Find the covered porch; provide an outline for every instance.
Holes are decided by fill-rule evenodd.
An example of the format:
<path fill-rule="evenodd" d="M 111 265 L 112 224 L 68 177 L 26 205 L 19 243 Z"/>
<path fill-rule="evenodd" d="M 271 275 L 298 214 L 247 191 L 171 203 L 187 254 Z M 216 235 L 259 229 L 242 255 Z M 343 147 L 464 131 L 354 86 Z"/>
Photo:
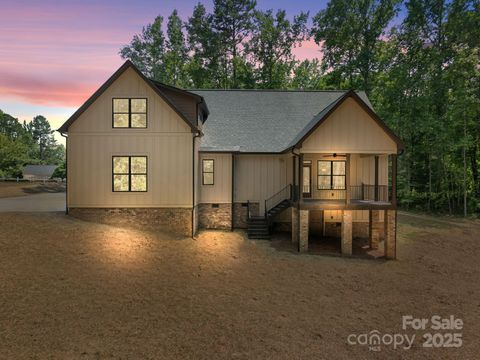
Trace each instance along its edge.
<path fill-rule="evenodd" d="M 294 160 L 294 205 L 292 211 L 292 241 L 298 245 L 298 251 L 308 251 L 311 231 L 315 217 L 314 213 L 319 211 L 323 213 L 335 211 L 338 217 L 330 222 L 335 224 L 339 230 L 340 253 L 345 256 L 352 256 L 354 244 L 354 227 L 359 225 L 358 221 L 363 221 L 362 226 L 367 226 L 368 249 L 373 250 L 378 250 L 380 242 L 384 239 L 383 255 L 387 258 L 392 259 L 396 258 L 396 189 L 397 155 L 389 153 L 299 153 Z M 368 221 L 357 219 L 358 213 L 368 214 Z M 323 218 L 324 237 L 328 222 Z M 310 244 L 314 247 L 318 244 Z"/>
<path fill-rule="evenodd" d="M 396 205 L 397 154 L 380 153 L 374 154 L 350 153 L 300 153 L 294 159 L 294 187 L 296 191 L 296 199 L 302 208 L 311 209 L 318 207 L 332 209 L 386 209 Z"/>

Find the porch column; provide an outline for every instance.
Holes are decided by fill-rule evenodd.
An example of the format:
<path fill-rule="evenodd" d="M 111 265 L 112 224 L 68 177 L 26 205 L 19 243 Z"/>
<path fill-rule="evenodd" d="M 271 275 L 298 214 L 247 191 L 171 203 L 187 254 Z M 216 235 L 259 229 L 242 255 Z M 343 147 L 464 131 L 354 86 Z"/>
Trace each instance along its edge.
<path fill-rule="evenodd" d="M 292 206 L 291 216 L 292 228 L 291 227 L 292 234 L 292 238 L 291 236 L 292 243 L 297 244 L 299 240 L 299 211 L 296 206 Z"/>
<path fill-rule="evenodd" d="M 299 240 L 298 251 L 300 252 L 304 252 L 308 251 L 308 247 L 309 227 L 309 210 L 301 210 L 303 209 L 299 210 Z"/>
<path fill-rule="evenodd" d="M 351 196 L 350 179 L 350 154 L 346 154 L 346 170 L 345 174 L 346 174 L 345 178 L 346 196 L 346 204 L 350 204 L 351 200 Z"/>
<path fill-rule="evenodd" d="M 343 210 L 342 213 L 341 236 L 341 251 L 342 255 L 347 256 L 352 256 L 352 210 Z"/>
<path fill-rule="evenodd" d="M 379 246 L 380 236 L 381 225 L 380 220 L 380 210 L 369 210 L 369 245 L 371 249 L 378 249 Z"/>
<path fill-rule="evenodd" d="M 379 182 L 379 156 L 377 155 L 375 155 L 375 163 L 374 167 L 375 171 L 374 185 L 374 199 L 375 201 L 379 201 L 379 186 L 378 188 Z"/>
<path fill-rule="evenodd" d="M 301 203 L 303 200 L 303 171 L 304 155 L 302 154 L 300 154 L 299 159 L 299 164 L 298 169 L 299 173 L 298 177 L 299 181 L 299 202 Z"/>
<path fill-rule="evenodd" d="M 386 259 L 396 259 L 396 225 L 397 227 L 396 220 L 397 216 L 396 215 L 396 210 L 385 210 L 384 221 L 385 230 L 384 253 Z"/>
<path fill-rule="evenodd" d="M 397 202 L 397 156 L 398 155 L 395 154 L 391 155 L 392 163 L 392 187 L 391 202 L 396 208 Z"/>

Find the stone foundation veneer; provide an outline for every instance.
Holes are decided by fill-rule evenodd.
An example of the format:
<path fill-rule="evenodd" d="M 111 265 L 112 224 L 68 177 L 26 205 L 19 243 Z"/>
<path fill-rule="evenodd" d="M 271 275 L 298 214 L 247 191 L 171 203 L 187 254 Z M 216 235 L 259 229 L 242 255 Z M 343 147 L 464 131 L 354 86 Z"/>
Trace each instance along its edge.
<path fill-rule="evenodd" d="M 298 250 L 300 252 L 304 252 L 308 251 L 309 229 L 309 211 L 307 210 L 299 210 L 299 234 L 298 243 L 299 241 Z"/>
<path fill-rule="evenodd" d="M 292 207 L 291 216 L 291 233 L 292 233 L 291 237 L 292 243 L 297 244 L 298 244 L 299 238 L 299 211 L 296 207 Z"/>
<path fill-rule="evenodd" d="M 342 255 L 347 256 L 352 256 L 352 210 L 344 210 L 342 213 L 341 237 L 341 251 Z"/>
<path fill-rule="evenodd" d="M 234 203 L 234 218 L 233 220 L 234 224 L 234 228 L 246 229 L 248 226 L 248 208 L 247 203 Z M 250 202 L 249 204 L 252 217 L 253 216 L 259 216 L 259 203 Z"/>
<path fill-rule="evenodd" d="M 380 210 L 369 210 L 369 244 L 371 249 L 378 249 L 379 244 L 381 236 L 381 232 L 383 228 L 383 223 L 380 222 Z"/>
<path fill-rule="evenodd" d="M 82 220 L 117 226 L 127 227 L 144 230 L 145 229 L 169 232 L 178 235 L 192 237 L 192 208 L 69 208 L 69 215 Z"/>
<path fill-rule="evenodd" d="M 207 203 L 203 203 L 198 205 L 198 224 L 200 229 L 213 229 L 230 230 L 232 224 L 231 203 L 223 203 L 217 204 Z"/>
<path fill-rule="evenodd" d="M 385 223 L 384 225 L 385 229 L 384 254 L 386 259 L 396 259 L 396 237 L 397 221 L 396 210 L 385 210 Z"/>

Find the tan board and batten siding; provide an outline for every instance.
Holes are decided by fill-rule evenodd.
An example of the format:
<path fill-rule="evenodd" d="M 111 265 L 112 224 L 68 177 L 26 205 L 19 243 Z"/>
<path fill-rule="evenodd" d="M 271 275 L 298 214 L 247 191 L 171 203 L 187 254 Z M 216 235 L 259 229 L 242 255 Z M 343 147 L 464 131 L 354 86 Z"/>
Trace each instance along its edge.
<path fill-rule="evenodd" d="M 192 207 L 192 136 L 191 129 L 169 105 L 148 86 L 133 69 L 128 69 L 90 106 L 70 127 L 68 133 L 68 207 Z M 126 193 L 112 192 L 112 159 L 113 155 L 148 155 L 148 193 Z M 113 97 L 146 97 L 148 105 L 148 127 L 144 129 L 112 129 L 112 101 Z"/>
<path fill-rule="evenodd" d="M 260 206 L 260 213 L 264 212 L 264 201 L 268 198 L 276 193 L 292 182 L 292 173 L 293 169 L 291 154 L 286 155 L 237 155 L 235 163 L 235 202 L 259 202 Z"/>
<path fill-rule="evenodd" d="M 229 153 L 201 153 L 199 165 L 200 170 L 198 173 L 200 188 L 200 203 L 231 203 L 232 197 L 232 155 Z M 214 185 L 203 185 L 202 180 L 202 168 L 204 159 L 209 159 L 214 160 Z"/>
<path fill-rule="evenodd" d="M 300 151 L 304 153 L 351 153 L 374 154 L 397 154 L 397 145 L 358 103 L 353 98 L 347 98 L 303 143 Z"/>

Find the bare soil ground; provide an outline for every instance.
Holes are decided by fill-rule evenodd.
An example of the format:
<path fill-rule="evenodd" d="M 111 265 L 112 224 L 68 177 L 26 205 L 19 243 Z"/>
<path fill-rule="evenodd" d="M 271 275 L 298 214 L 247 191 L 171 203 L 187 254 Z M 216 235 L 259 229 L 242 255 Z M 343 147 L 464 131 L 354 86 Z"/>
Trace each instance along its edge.
<path fill-rule="evenodd" d="M 297 254 L 273 248 L 269 241 L 249 241 L 239 232 L 204 232 L 196 239 L 179 239 L 164 235 L 84 222 L 60 214 L 38 213 L 0 213 L 0 358 L 9 359 L 391 359 L 478 359 L 480 351 L 480 225 L 472 222 L 456 222 L 400 214 L 398 261 L 384 261 Z M 423 348 L 422 331 L 407 331 L 408 335 L 417 334 L 413 349 L 393 351 L 386 345 L 378 352 L 369 351 L 367 347 L 347 345 L 347 335 L 365 333 L 376 329 L 383 334 L 404 333 L 401 327 L 402 314 L 425 318 L 436 314 L 446 317 L 452 314 L 464 320 L 463 347 L 444 349 Z"/>
<path fill-rule="evenodd" d="M 0 198 L 14 197 L 23 196 L 34 194 L 45 193 L 52 193 L 65 192 L 65 183 L 58 183 L 48 182 L 44 183 L 34 182 L 0 182 Z"/>

